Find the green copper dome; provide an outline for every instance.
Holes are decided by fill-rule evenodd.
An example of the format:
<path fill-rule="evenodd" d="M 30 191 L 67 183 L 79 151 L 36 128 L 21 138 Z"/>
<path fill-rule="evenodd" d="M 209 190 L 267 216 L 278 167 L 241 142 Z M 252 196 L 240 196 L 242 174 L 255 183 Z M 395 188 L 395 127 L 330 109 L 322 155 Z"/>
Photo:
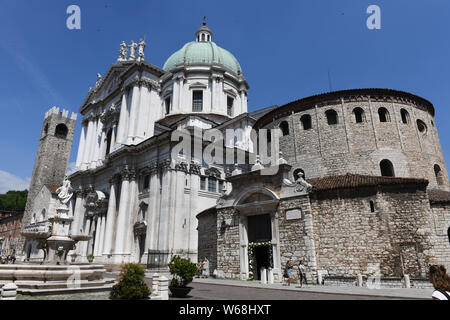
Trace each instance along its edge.
<path fill-rule="evenodd" d="M 236 74 L 240 75 L 242 74 L 242 70 L 238 61 L 230 52 L 218 46 L 213 41 L 194 41 L 185 44 L 182 48 L 170 56 L 162 68 L 166 71 L 170 71 L 179 64 L 191 65 L 196 64 L 218 64 L 223 66 Z"/>

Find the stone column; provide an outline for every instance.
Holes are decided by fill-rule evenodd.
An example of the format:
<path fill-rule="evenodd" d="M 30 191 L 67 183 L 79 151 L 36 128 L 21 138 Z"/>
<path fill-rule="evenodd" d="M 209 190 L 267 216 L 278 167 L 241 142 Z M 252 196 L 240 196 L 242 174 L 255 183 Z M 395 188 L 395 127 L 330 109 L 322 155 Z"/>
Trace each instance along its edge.
<path fill-rule="evenodd" d="M 172 103 L 172 109 L 171 113 L 175 113 L 185 111 L 179 109 L 179 103 L 178 99 L 179 95 L 178 96 L 179 88 L 179 83 L 178 78 L 175 78 L 173 81 Z M 192 112 L 192 108 L 191 110 L 188 112 Z"/>
<path fill-rule="evenodd" d="M 140 93 L 140 88 L 137 82 L 133 85 L 132 94 L 131 104 L 130 111 L 129 122 L 127 138 L 127 144 L 133 144 L 136 133 L 136 124 L 138 120 L 138 113 Z"/>
<path fill-rule="evenodd" d="M 193 252 L 197 252 L 198 248 L 198 233 L 196 229 L 198 223 L 197 219 L 193 213 L 198 212 L 198 206 L 197 208 L 198 200 L 198 194 L 200 187 L 200 172 L 201 166 L 195 162 L 191 162 L 190 167 L 190 189 L 190 217 L 189 221 L 188 226 L 189 251 Z M 197 261 L 197 256 L 193 256 L 194 261 Z"/>
<path fill-rule="evenodd" d="M 105 134 L 103 130 L 103 123 L 100 118 L 101 117 L 98 117 L 97 124 L 97 132 L 95 140 L 95 150 L 93 162 L 94 166 L 98 166 L 98 161 L 100 160 L 102 156 L 101 151 L 104 143 L 103 142 L 105 138 Z"/>
<path fill-rule="evenodd" d="M 110 151 L 110 153 L 115 150 L 116 139 L 117 129 L 117 124 L 115 121 L 113 124 L 112 131 L 110 147 L 109 153 Z M 106 146 L 105 148 L 105 152 L 103 158 L 104 160 L 106 157 Z"/>
<path fill-rule="evenodd" d="M 83 197 L 83 191 L 80 186 L 80 188 L 75 191 L 75 195 L 76 199 L 75 200 L 74 219 L 71 226 L 71 234 L 74 235 L 79 235 L 83 232 L 80 228 L 84 214 Z"/>
<path fill-rule="evenodd" d="M 88 243 L 87 254 L 87 255 L 92 254 L 93 254 L 93 249 L 94 249 L 92 245 L 93 243 L 95 246 L 95 239 L 93 236 L 93 234 L 96 230 L 96 219 L 95 221 L 93 216 L 89 220 L 89 233 L 88 233 L 91 237 L 91 238 Z"/>
<path fill-rule="evenodd" d="M 125 254 L 125 243 L 127 232 L 126 228 L 127 218 L 127 214 L 130 203 L 129 190 L 130 179 L 134 172 L 128 169 L 127 165 L 122 172 L 122 182 L 118 214 L 116 227 L 115 238 L 114 259 L 115 263 L 120 263 L 124 262 Z"/>
<path fill-rule="evenodd" d="M 157 249 L 158 247 L 159 227 L 158 229 L 160 218 L 160 189 L 159 172 L 155 165 L 151 170 L 149 198 L 149 206 L 147 216 L 147 222 L 146 245 L 146 249 Z"/>
<path fill-rule="evenodd" d="M 83 153 L 82 168 L 86 169 L 90 160 L 90 154 L 91 146 L 93 131 L 93 120 L 91 116 L 90 116 L 85 119 L 88 121 L 86 136 L 86 139 Z"/>
<path fill-rule="evenodd" d="M 98 248 L 98 252 L 97 255 L 101 257 L 103 254 L 104 239 L 105 235 L 106 225 L 106 213 L 107 212 L 103 213 L 101 217 L 100 232 L 100 240 Z"/>
<path fill-rule="evenodd" d="M 157 248 L 163 250 L 169 250 L 169 234 L 168 234 L 170 219 L 170 215 L 169 217 L 171 211 L 169 205 L 170 198 L 177 195 L 171 194 L 171 187 L 172 173 L 168 166 L 164 165 L 162 169 L 163 170 L 161 183 L 162 185 L 161 189 L 160 206 L 160 218 L 159 229 L 158 233 L 159 235 Z"/>
<path fill-rule="evenodd" d="M 116 193 L 115 191 L 116 187 L 115 185 L 117 181 L 114 176 L 110 181 L 110 192 L 108 206 L 106 222 L 104 242 L 103 249 L 103 255 L 107 256 L 107 255 L 111 254 L 112 245 L 114 237 L 114 230 L 116 215 Z"/>
<path fill-rule="evenodd" d="M 106 136 L 108 128 L 104 128 L 103 126 L 101 133 L 101 138 L 99 152 L 98 161 L 98 165 L 100 165 L 102 164 L 104 159 L 105 159 L 107 145 Z"/>
<path fill-rule="evenodd" d="M 127 89 L 125 88 L 121 91 L 123 91 L 122 99 L 118 124 L 116 142 L 124 144 L 125 142 L 126 144 L 126 139 L 128 127 L 128 108 L 127 104 L 128 96 Z M 118 147 L 114 147 L 115 150 Z"/>
<path fill-rule="evenodd" d="M 89 168 L 95 168 L 96 160 L 96 153 L 98 142 L 98 123 L 99 121 L 98 116 L 95 116 L 93 121 L 91 143 L 90 148 L 89 165 L 88 163 Z"/>
<path fill-rule="evenodd" d="M 82 123 L 81 135 L 79 144 L 77 156 L 76 165 L 77 168 L 81 168 L 81 166 L 83 159 L 85 146 L 86 140 L 86 135 L 87 125 L 84 123 Z"/>
<path fill-rule="evenodd" d="M 150 84 L 145 82 L 141 86 L 140 92 L 139 107 L 137 119 L 137 126 L 136 137 L 135 139 L 136 143 L 141 142 L 148 134 L 148 121 L 150 112 L 151 112 L 148 100 L 150 94 L 149 90 Z"/>
<path fill-rule="evenodd" d="M 245 90 L 241 90 L 240 94 L 241 100 L 241 113 L 243 113 L 247 112 L 247 105 L 245 99 L 246 95 L 245 94 Z M 236 115 L 237 114 L 233 115 L 236 116 Z"/>
<path fill-rule="evenodd" d="M 133 225 L 136 209 L 135 211 L 137 200 L 138 184 L 136 180 L 136 174 L 130 174 L 129 191 L 130 195 L 129 196 L 129 203 L 126 222 L 125 227 L 126 232 L 125 243 L 124 249 L 126 254 L 131 254 L 132 246 L 134 242 Z"/>
<path fill-rule="evenodd" d="M 186 209 L 184 189 L 185 189 L 185 181 L 186 179 L 184 169 L 179 169 L 172 172 L 174 176 L 174 180 L 172 184 L 172 190 L 176 196 L 171 198 L 173 198 L 173 205 L 171 215 L 172 216 L 171 223 L 171 227 L 169 231 L 171 235 L 170 248 L 185 250 L 188 250 L 189 246 L 189 242 L 185 242 L 189 234 L 187 230 L 189 226 L 189 216 L 193 214 Z M 189 215 L 185 215 L 188 211 Z M 183 168 L 187 168 L 187 166 Z"/>
<path fill-rule="evenodd" d="M 95 231 L 96 229 L 94 244 L 93 256 L 97 257 L 99 252 L 99 248 L 101 228 L 101 219 L 100 215 L 98 216 L 97 217 Z"/>

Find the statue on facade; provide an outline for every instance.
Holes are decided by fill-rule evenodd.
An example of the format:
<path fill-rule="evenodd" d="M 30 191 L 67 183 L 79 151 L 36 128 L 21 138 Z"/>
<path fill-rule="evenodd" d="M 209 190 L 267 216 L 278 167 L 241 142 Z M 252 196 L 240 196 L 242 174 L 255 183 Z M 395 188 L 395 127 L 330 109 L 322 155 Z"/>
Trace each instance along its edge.
<path fill-rule="evenodd" d="M 135 60 L 135 55 L 136 49 L 138 45 L 137 43 L 136 43 L 132 40 L 131 44 L 128 46 L 130 49 L 130 55 L 128 60 Z"/>
<path fill-rule="evenodd" d="M 138 47 L 138 56 L 137 61 L 143 61 L 145 59 L 144 50 L 146 46 L 146 45 L 145 41 L 141 38 Z"/>
<path fill-rule="evenodd" d="M 301 172 L 299 172 L 298 175 L 297 179 L 293 182 L 287 178 L 283 179 L 283 184 L 289 187 L 294 187 L 295 192 L 299 193 L 303 193 L 312 191 L 312 185 L 305 181 L 303 177 L 305 175 Z"/>
<path fill-rule="evenodd" d="M 119 57 L 117 61 L 126 61 L 126 56 L 128 51 L 128 47 L 126 43 L 123 40 L 122 43 L 120 45 Z"/>
<path fill-rule="evenodd" d="M 63 204 L 67 204 L 70 200 L 73 195 L 73 189 L 72 189 L 70 180 L 67 179 L 67 175 L 63 181 L 63 185 L 56 190 L 56 193 L 58 193 L 58 197 L 61 203 Z"/>

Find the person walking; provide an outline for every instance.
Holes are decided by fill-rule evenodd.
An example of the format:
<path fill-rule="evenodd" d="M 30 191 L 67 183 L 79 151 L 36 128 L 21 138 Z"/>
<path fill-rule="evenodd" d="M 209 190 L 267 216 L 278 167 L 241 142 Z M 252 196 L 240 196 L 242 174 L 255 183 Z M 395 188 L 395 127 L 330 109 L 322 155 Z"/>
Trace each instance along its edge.
<path fill-rule="evenodd" d="M 304 266 L 302 259 L 299 263 L 298 267 L 299 269 L 299 275 L 300 287 L 302 287 L 303 283 L 303 279 L 305 283 L 306 286 L 307 284 L 306 273 L 306 269 L 305 264 Z"/>
<path fill-rule="evenodd" d="M 286 264 L 284 272 L 283 277 L 286 278 L 287 285 L 290 286 L 292 267 L 292 265 L 290 260 L 288 260 Z"/>
<path fill-rule="evenodd" d="M 202 265 L 203 271 L 203 276 L 206 278 L 210 277 L 209 276 L 209 262 L 206 256 L 203 261 L 203 267 Z"/>
<path fill-rule="evenodd" d="M 442 265 L 431 265 L 429 271 L 429 280 L 432 284 L 435 290 L 432 294 L 432 300 L 450 300 L 450 278 L 446 271 L 446 268 Z"/>

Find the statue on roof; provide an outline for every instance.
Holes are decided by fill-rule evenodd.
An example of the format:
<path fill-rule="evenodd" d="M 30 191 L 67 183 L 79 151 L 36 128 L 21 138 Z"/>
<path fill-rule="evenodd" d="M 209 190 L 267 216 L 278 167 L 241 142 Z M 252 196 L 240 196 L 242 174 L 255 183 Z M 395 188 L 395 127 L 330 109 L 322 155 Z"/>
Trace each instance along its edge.
<path fill-rule="evenodd" d="M 144 50 L 146 46 L 146 45 L 145 41 L 141 38 L 138 47 L 138 56 L 137 61 L 143 61 L 145 59 Z"/>
<path fill-rule="evenodd" d="M 123 41 L 122 42 L 120 45 L 119 57 L 117 61 L 126 61 L 127 51 L 128 53 L 128 48 L 127 44 Z"/>
<path fill-rule="evenodd" d="M 130 45 L 128 46 L 130 49 L 130 55 L 128 59 L 129 60 L 134 60 L 136 59 L 135 56 L 136 49 L 138 45 L 138 44 L 133 41 L 135 40 L 132 40 Z"/>
<path fill-rule="evenodd" d="M 97 87 L 100 85 L 102 78 L 101 74 L 97 73 L 97 77 L 96 86 Z"/>

